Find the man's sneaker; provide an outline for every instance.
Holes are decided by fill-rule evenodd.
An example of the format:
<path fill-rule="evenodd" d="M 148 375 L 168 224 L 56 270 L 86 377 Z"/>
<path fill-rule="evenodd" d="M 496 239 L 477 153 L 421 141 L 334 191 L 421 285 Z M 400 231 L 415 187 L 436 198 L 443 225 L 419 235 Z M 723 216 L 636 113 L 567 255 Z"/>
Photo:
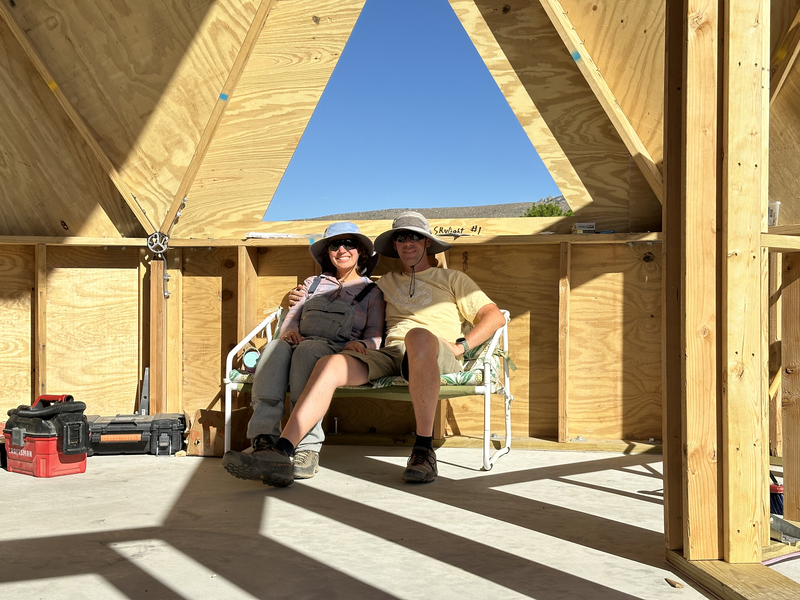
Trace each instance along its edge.
<path fill-rule="evenodd" d="M 434 481 L 438 473 L 435 453 L 432 449 L 416 446 L 412 450 L 407 466 L 402 475 L 403 482 L 425 483 Z"/>
<path fill-rule="evenodd" d="M 311 450 L 303 450 L 295 452 L 293 460 L 293 479 L 308 479 L 314 476 L 319 470 L 319 453 Z"/>
<path fill-rule="evenodd" d="M 280 487 L 285 487 L 291 485 L 293 480 L 291 459 L 273 448 L 267 450 L 250 453 L 231 451 L 225 452 L 222 461 L 223 467 L 232 475 L 240 479 L 253 480 L 260 480 L 265 484 Z"/>

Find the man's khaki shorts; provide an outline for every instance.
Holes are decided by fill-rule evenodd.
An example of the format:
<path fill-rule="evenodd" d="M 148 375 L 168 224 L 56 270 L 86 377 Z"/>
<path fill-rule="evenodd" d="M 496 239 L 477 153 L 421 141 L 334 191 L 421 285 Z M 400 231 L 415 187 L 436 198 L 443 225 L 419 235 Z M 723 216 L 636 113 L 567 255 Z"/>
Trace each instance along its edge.
<path fill-rule="evenodd" d="M 408 366 L 405 354 L 405 343 L 399 342 L 387 347 L 375 350 L 368 350 L 367 355 L 346 349 L 340 353 L 359 359 L 367 365 L 369 370 L 368 377 L 370 381 L 384 377 L 401 375 L 408 380 Z M 454 355 L 452 350 L 439 338 L 438 368 L 440 374 L 461 372 L 464 364 Z"/>

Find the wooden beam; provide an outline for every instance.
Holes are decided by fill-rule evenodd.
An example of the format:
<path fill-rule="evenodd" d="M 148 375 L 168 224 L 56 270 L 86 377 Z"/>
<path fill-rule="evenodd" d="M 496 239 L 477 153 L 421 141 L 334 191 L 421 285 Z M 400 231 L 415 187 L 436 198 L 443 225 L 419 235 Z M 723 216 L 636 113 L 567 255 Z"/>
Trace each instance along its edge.
<path fill-rule="evenodd" d="M 683 383 L 683 347 L 681 299 L 683 277 L 682 273 L 683 173 L 682 169 L 684 117 L 683 112 L 684 77 L 683 60 L 685 53 L 684 33 L 685 13 L 681 3 L 666 3 L 665 24 L 665 65 L 663 146 L 664 184 L 664 198 L 662 206 L 663 239 L 662 330 L 662 424 L 665 545 L 667 549 L 679 551 L 683 548 L 684 507 L 683 502 Z"/>
<path fill-rule="evenodd" d="M 667 551 L 666 560 L 681 573 L 695 581 L 718 597 L 724 600 L 793 600 L 800 597 L 800 584 L 769 567 L 761 564 L 752 564 L 736 565 L 714 560 L 706 561 L 689 561 L 675 551 Z"/>
<path fill-rule="evenodd" d="M 785 235 L 769 233 L 761 233 L 761 245 L 771 251 L 776 252 L 787 253 L 800 252 L 800 237 L 793 235 Z"/>
<path fill-rule="evenodd" d="M 138 362 L 137 371 L 139 379 L 138 395 L 135 408 L 137 412 L 141 410 L 141 401 L 143 390 L 145 369 L 150 363 L 150 295 L 149 258 L 148 251 L 143 248 L 139 250 L 138 265 L 138 339 L 137 358 Z M 149 388 L 147 392 L 149 402 Z"/>
<path fill-rule="evenodd" d="M 594 245 L 640 243 L 652 244 L 661 243 L 663 235 L 659 232 L 632 234 L 546 235 L 535 236 L 526 234 L 493 235 L 459 238 L 451 242 L 454 246 L 491 245 L 557 245 L 565 241 L 575 245 Z M 13 246 L 44 244 L 49 246 L 114 247 L 135 247 L 145 249 L 147 242 L 142 238 L 99 238 L 32 236 L 0 236 L 0 245 L 15 245 Z M 240 246 L 261 247 L 309 246 L 309 238 L 299 236 L 290 238 L 206 239 L 189 239 L 174 238 L 170 239 L 170 248 L 181 248 L 236 247 Z M 363 230 L 368 228 L 381 231 L 387 229 L 389 225 L 376 227 L 369 222 L 363 221 L 356 223 Z M 788 236 L 775 236 L 789 240 L 794 239 Z M 798 246 L 797 251 L 800 251 L 800 238 L 797 238 Z"/>
<path fill-rule="evenodd" d="M 155 231 L 154 225 L 150 223 L 127 184 L 122 178 L 81 117 L 68 100 L 25 33 L 15 21 L 5 3 L 0 3 L 0 16 L 5 22 L 16 39 L 66 113 L 70 120 L 112 181 L 126 203 L 144 229 L 149 234 Z"/>
<path fill-rule="evenodd" d="M 156 414 L 166 412 L 167 402 L 167 394 L 166 325 L 166 300 L 164 293 L 165 260 L 154 257 L 150 262 L 150 359 L 149 363 L 150 371 L 150 414 Z"/>
<path fill-rule="evenodd" d="M 50 246 L 66 245 L 79 246 L 90 246 L 137 247 L 146 248 L 147 240 L 143 238 L 100 238 L 73 236 L 65 237 L 42 236 L 0 236 L 0 245 L 13 245 L 15 246 L 44 244 Z"/>
<path fill-rule="evenodd" d="M 770 278 L 769 265 L 770 252 L 762 247 L 760 251 L 762 280 L 760 286 L 761 304 L 760 308 L 761 322 L 761 374 L 760 391 L 761 419 L 762 458 L 761 471 L 769 484 L 770 460 L 770 382 L 769 373 L 770 367 L 768 358 L 770 353 L 769 334 L 769 282 Z M 768 485 L 763 485 L 761 491 L 761 508 L 762 512 L 761 546 L 769 546 L 771 542 L 770 533 L 770 511 L 771 499 Z"/>
<path fill-rule="evenodd" d="M 257 248 L 238 246 L 238 282 L 237 305 L 237 339 L 242 339 L 258 324 L 257 301 L 257 269 L 258 259 Z"/>
<path fill-rule="evenodd" d="M 663 187 L 662 176 L 649 153 L 637 134 L 593 61 L 558 0 L 540 0 L 541 4 L 595 95 L 648 182 L 657 198 L 663 203 Z"/>
<path fill-rule="evenodd" d="M 778 95 L 790 71 L 795 63 L 800 52 L 800 11 L 798 11 L 789 29 L 772 57 L 770 69 L 770 105 Z"/>
<path fill-rule="evenodd" d="M 677 293 L 677 299 L 668 299 L 671 322 L 666 324 L 670 356 L 667 377 L 677 379 L 679 385 L 668 387 L 668 394 L 679 394 L 682 459 L 681 505 L 683 554 L 688 560 L 720 559 L 718 467 L 717 338 L 717 260 L 716 209 L 717 185 L 717 89 L 718 81 L 717 56 L 719 23 L 715 3 L 708 0 L 691 0 L 681 6 L 668 8 L 667 99 L 670 122 L 664 127 L 668 162 L 666 206 L 668 249 L 668 268 L 679 272 L 669 276 L 669 294 Z M 669 416 L 676 418 L 675 399 L 668 399 Z M 670 485 L 677 485 L 673 465 L 670 470 Z M 668 423 L 668 435 L 675 436 L 674 426 Z"/>
<path fill-rule="evenodd" d="M 783 435 L 782 431 L 783 415 L 780 388 L 781 390 L 782 353 L 781 349 L 782 331 L 782 255 L 771 251 L 769 255 L 768 307 L 768 332 L 769 340 L 768 355 L 769 359 L 768 363 L 770 383 L 768 391 L 769 401 L 769 448 L 771 456 L 783 456 L 782 443 Z"/>
<path fill-rule="evenodd" d="M 782 391 L 780 395 L 781 404 L 784 411 L 783 432 L 784 496 L 784 515 L 788 520 L 800 521 L 800 321 L 796 319 L 783 319 L 782 328 Z M 800 314 L 800 254 L 783 255 L 782 274 L 782 296 L 783 310 L 788 314 L 795 315 Z"/>
<path fill-rule="evenodd" d="M 166 255 L 165 265 L 169 278 L 165 284 L 170 296 L 166 300 L 166 370 L 167 412 L 183 412 L 183 305 L 183 249 L 170 249 Z"/>
<path fill-rule="evenodd" d="M 718 80 L 717 57 L 719 21 L 715 2 L 707 0 L 689 0 L 684 25 L 687 36 L 685 90 L 686 120 L 683 131 L 685 142 L 682 265 L 683 282 L 681 331 L 684 354 L 681 382 L 684 388 L 683 442 L 685 447 L 684 466 L 684 556 L 691 560 L 720 559 L 719 523 L 717 389 L 717 295 L 716 291 L 717 267 L 716 203 L 708 200 L 717 196 L 717 142 Z"/>
<path fill-rule="evenodd" d="M 40 395 L 47 393 L 46 351 L 47 329 L 47 252 L 45 244 L 37 244 L 35 248 L 35 280 L 34 345 L 34 365 L 35 375 L 33 389 L 33 400 Z"/>
<path fill-rule="evenodd" d="M 214 106 L 210 117 L 203 132 L 187 169 L 180 183 L 170 208 L 160 228 L 161 233 L 170 233 L 183 201 L 192 185 L 198 172 L 230 98 L 234 91 L 244 68 L 269 14 L 276 0 L 262 0 L 236 58 L 226 81 Z"/>
<path fill-rule="evenodd" d="M 569 329 L 570 307 L 570 280 L 571 246 L 568 242 L 561 242 L 560 247 L 559 308 L 558 323 L 559 330 L 558 363 L 558 441 L 562 443 L 569 441 L 569 423 L 568 400 L 569 378 Z"/>
<path fill-rule="evenodd" d="M 766 229 L 769 126 L 768 122 L 769 90 L 767 79 L 769 59 L 769 3 L 754 3 L 747 0 L 725 0 L 723 4 L 724 22 L 720 35 L 724 42 L 722 101 L 722 136 L 723 140 L 721 246 L 722 293 L 721 300 L 722 328 L 722 398 L 723 516 L 724 560 L 733 563 L 760 562 L 763 521 L 762 494 L 765 482 L 763 471 L 762 407 L 761 316 L 761 276 L 760 233 Z"/>

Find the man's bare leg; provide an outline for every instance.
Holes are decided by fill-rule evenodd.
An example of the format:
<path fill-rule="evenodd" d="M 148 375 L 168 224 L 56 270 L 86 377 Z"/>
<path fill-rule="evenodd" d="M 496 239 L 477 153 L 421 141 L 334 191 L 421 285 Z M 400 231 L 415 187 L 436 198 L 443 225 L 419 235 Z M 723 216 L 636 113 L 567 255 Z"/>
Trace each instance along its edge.
<path fill-rule="evenodd" d="M 281 436 L 296 446 L 317 422 L 323 418 L 331 402 L 334 391 L 341 385 L 360 385 L 368 382 L 368 368 L 365 362 L 351 356 L 339 354 L 322 357 L 317 363 L 282 432 Z"/>
<path fill-rule="evenodd" d="M 416 434 L 423 436 L 432 436 L 435 416 L 440 388 L 440 375 L 436 367 L 439 349 L 439 341 L 437 337 L 427 330 L 417 328 L 408 332 L 405 339 L 409 370 L 409 391 L 414 409 L 416 422 Z"/>
<path fill-rule="evenodd" d="M 435 454 L 431 445 L 431 441 L 440 388 L 440 376 L 438 368 L 439 339 L 426 329 L 411 329 L 406 335 L 405 340 L 409 372 L 409 389 L 415 414 L 417 439 L 402 478 L 406 482 L 424 483 L 433 481 L 438 473 Z M 420 438 L 425 438 L 424 445 Z"/>

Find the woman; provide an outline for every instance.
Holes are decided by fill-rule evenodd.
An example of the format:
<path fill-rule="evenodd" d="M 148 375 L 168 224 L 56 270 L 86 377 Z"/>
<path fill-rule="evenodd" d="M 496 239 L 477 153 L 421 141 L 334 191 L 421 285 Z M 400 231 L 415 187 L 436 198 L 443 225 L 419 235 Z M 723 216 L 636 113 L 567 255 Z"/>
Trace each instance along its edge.
<path fill-rule="evenodd" d="M 256 367 L 251 395 L 254 412 L 248 424 L 247 437 L 252 440 L 252 453 L 227 451 L 222 464 L 229 473 L 243 479 L 262 479 L 257 459 L 259 453 L 272 447 L 280 436 L 285 403 L 285 395 L 288 384 L 292 409 L 299 397 L 318 359 L 347 349 L 366 354 L 367 350 L 380 348 L 384 326 L 384 301 L 381 291 L 368 278 L 379 260 L 372 243 L 352 222 L 341 222 L 330 225 L 322 238 L 311 245 L 310 252 L 323 271 L 321 275 L 307 278 L 302 287 L 302 298 L 288 311 L 277 338 L 267 345 Z M 324 436 L 320 420 L 297 446 L 293 460 L 293 475 L 296 479 L 313 477 L 318 470 L 319 454 Z"/>

